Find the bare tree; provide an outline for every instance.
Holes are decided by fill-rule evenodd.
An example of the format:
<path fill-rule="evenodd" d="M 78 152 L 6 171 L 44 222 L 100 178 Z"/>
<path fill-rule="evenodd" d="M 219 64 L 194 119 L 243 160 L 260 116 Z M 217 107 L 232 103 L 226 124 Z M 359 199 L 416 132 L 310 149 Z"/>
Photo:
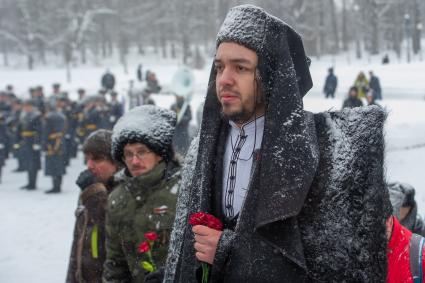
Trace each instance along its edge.
<path fill-rule="evenodd" d="M 0 50 L 3 54 L 3 61 L 5 65 L 9 63 L 8 57 L 12 53 L 19 53 L 26 57 L 28 67 L 32 69 L 36 63 L 46 62 L 49 54 L 63 58 L 70 72 L 71 63 L 77 64 L 79 56 L 81 64 L 91 59 L 99 61 L 112 55 L 116 49 L 121 63 L 127 71 L 127 56 L 133 48 L 141 55 L 152 46 L 162 58 L 179 56 L 184 64 L 203 54 L 202 50 L 210 54 L 213 52 L 216 33 L 226 14 L 232 6 L 243 3 L 248 3 L 260 5 L 292 26 L 302 35 L 307 52 L 311 55 L 336 54 L 354 47 L 359 58 L 362 54 L 363 49 L 370 54 L 377 54 L 384 50 L 393 49 L 400 57 L 403 40 L 408 39 L 413 53 L 417 53 L 421 50 L 422 27 L 424 23 L 425 3 L 421 0 L 321 0 L 316 1 L 300 0 L 212 0 L 158 0 L 128 0 L 124 1 L 104 0 L 0 0 Z M 408 24 L 405 19 L 407 13 L 411 20 Z"/>

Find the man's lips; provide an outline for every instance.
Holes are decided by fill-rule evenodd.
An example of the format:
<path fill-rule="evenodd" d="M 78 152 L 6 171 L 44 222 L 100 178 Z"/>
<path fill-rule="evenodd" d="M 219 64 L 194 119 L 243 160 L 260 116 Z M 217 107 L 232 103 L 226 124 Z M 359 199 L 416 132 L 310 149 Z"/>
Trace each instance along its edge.
<path fill-rule="evenodd" d="M 238 98 L 238 96 L 229 92 L 222 92 L 220 95 L 221 100 L 224 102 L 230 101 Z"/>
<path fill-rule="evenodd" d="M 141 171 L 145 169 L 145 167 L 135 167 L 131 168 L 132 170 L 133 171 L 137 171 L 135 172 L 140 171 Z"/>

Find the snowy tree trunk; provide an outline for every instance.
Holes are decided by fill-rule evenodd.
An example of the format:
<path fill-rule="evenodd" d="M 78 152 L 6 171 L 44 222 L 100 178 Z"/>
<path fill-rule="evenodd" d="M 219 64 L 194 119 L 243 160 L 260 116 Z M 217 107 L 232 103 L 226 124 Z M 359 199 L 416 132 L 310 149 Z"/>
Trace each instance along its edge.
<path fill-rule="evenodd" d="M 317 35 L 318 33 L 317 46 L 317 56 L 319 60 L 322 53 L 323 54 L 325 47 L 325 43 L 324 24 L 324 5 L 323 1 L 318 1 L 320 2 L 315 2 L 317 6 L 318 18 L 318 24 L 317 26 L 318 30 Z"/>
<path fill-rule="evenodd" d="M 395 23 L 397 23 L 392 26 L 392 47 L 393 49 L 396 53 L 398 58 L 400 59 L 401 57 L 401 45 L 403 38 L 403 27 L 398 24 L 403 22 L 403 9 L 401 1 L 393 10 L 392 17 Z"/>
<path fill-rule="evenodd" d="M 103 19 L 102 18 L 100 26 L 101 42 L 101 54 L 103 59 L 105 59 L 107 56 L 107 44 L 106 31 L 105 20 Z"/>
<path fill-rule="evenodd" d="M 32 54 L 28 54 L 27 57 L 27 65 L 29 70 L 33 70 L 34 66 L 34 60 Z"/>
<path fill-rule="evenodd" d="M 182 35 L 181 40 L 182 38 L 182 58 L 183 64 L 187 64 L 188 63 L 188 59 L 190 56 L 190 48 L 189 37 L 187 33 L 188 32 L 183 32 Z"/>
<path fill-rule="evenodd" d="M 177 57 L 176 45 L 173 41 L 171 44 L 171 58 L 176 59 Z"/>
<path fill-rule="evenodd" d="M 87 60 L 86 55 L 86 47 L 85 42 L 82 42 L 81 47 L 80 45 L 80 50 L 81 62 L 83 65 L 86 64 Z"/>
<path fill-rule="evenodd" d="M 167 50 L 167 41 L 166 36 L 165 29 L 164 25 L 161 25 L 159 29 L 160 29 L 160 44 L 162 51 L 162 56 L 164 59 L 168 57 Z"/>
<path fill-rule="evenodd" d="M 369 22 L 371 27 L 370 40 L 371 45 L 370 46 L 370 50 L 369 50 L 371 54 L 375 55 L 379 53 L 379 21 L 378 10 L 377 12 L 378 7 L 376 2 L 375 0 L 371 0 L 370 2 L 370 6 L 368 10 L 369 18 Z"/>
<path fill-rule="evenodd" d="M 69 84 L 72 80 L 71 73 L 71 66 L 70 62 L 67 62 L 66 65 L 66 75 L 67 81 Z"/>
<path fill-rule="evenodd" d="M 348 41 L 347 24 L 348 19 L 347 16 L 347 11 L 346 0 L 343 0 L 342 5 L 342 45 L 343 50 L 346 51 L 348 50 Z"/>
<path fill-rule="evenodd" d="M 71 42 L 65 42 L 63 51 L 64 59 L 66 66 L 66 74 L 67 82 L 70 83 L 72 79 L 71 74 L 71 63 L 72 59 L 73 47 Z"/>
<path fill-rule="evenodd" d="M 3 61 L 5 63 L 3 63 L 5 67 L 9 66 L 8 49 L 8 47 L 6 42 L 5 41 L 2 45 Z"/>
<path fill-rule="evenodd" d="M 414 54 L 418 54 L 421 50 L 421 38 L 422 26 L 423 26 L 421 22 L 421 12 L 419 2 L 418 0 L 414 0 L 412 9 L 413 13 L 413 22 L 414 24 L 412 38 L 412 46 Z"/>
<path fill-rule="evenodd" d="M 137 27 L 137 32 L 136 32 L 138 40 L 137 38 L 137 46 L 138 54 L 140 55 L 144 55 L 145 51 L 144 53 L 144 46 L 143 48 L 144 44 L 142 43 L 143 41 L 143 34 L 142 29 L 140 26 L 138 29 Z"/>
<path fill-rule="evenodd" d="M 155 31 L 153 37 L 154 52 L 155 54 L 159 54 L 160 53 L 159 50 L 159 34 L 158 34 L 156 25 L 155 24 L 154 29 Z"/>
<path fill-rule="evenodd" d="M 332 26 L 333 40 L 332 53 L 335 54 L 339 53 L 339 39 L 337 22 L 336 15 L 335 5 L 334 0 L 329 0 L 330 5 L 331 17 Z"/>
<path fill-rule="evenodd" d="M 39 41 L 37 45 L 38 55 L 38 56 L 40 60 L 43 64 L 44 65 L 46 65 L 47 61 L 46 63 L 46 55 L 45 44 L 41 41 Z"/>
<path fill-rule="evenodd" d="M 107 42 L 107 56 L 110 57 L 112 56 L 114 51 L 114 47 L 113 42 L 110 37 L 108 37 Z"/>
<path fill-rule="evenodd" d="M 128 74 L 127 58 L 128 48 L 128 39 L 126 38 L 126 34 L 124 30 L 122 30 L 126 27 L 120 27 L 122 28 L 120 33 L 119 40 L 119 46 L 118 44 L 119 49 L 120 61 L 124 69 L 124 73 L 127 74 Z"/>
<path fill-rule="evenodd" d="M 229 4 L 230 4 L 228 0 L 217 0 L 216 5 L 216 30 L 218 30 L 226 15 L 230 7 Z"/>
<path fill-rule="evenodd" d="M 125 75 L 126 74 L 128 74 L 128 67 L 126 55 L 125 48 L 124 50 L 123 46 L 120 46 L 120 61 L 123 67 Z"/>

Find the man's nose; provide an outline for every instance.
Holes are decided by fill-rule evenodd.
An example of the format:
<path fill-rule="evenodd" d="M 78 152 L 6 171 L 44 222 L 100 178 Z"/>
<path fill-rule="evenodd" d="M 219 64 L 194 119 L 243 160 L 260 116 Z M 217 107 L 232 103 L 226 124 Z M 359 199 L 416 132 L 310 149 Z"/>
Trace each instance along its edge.
<path fill-rule="evenodd" d="M 93 170 L 95 166 L 94 167 L 94 162 L 90 159 L 88 160 L 87 161 L 87 167 L 89 170 Z"/>
<path fill-rule="evenodd" d="M 228 68 L 224 68 L 222 72 L 218 74 L 217 79 L 219 86 L 233 85 L 234 83 L 234 73 L 231 69 L 231 68 L 226 67 Z"/>
<path fill-rule="evenodd" d="M 136 165 L 140 163 L 139 157 L 138 159 L 135 155 L 131 160 L 131 162 L 130 162 L 132 165 Z"/>

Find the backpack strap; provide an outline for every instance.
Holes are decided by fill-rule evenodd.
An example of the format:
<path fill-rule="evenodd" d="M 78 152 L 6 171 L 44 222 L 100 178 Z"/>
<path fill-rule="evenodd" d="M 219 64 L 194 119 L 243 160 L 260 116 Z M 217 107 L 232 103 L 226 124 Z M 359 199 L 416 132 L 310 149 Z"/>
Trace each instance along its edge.
<path fill-rule="evenodd" d="M 410 267 L 412 275 L 413 281 L 415 283 L 422 283 L 423 274 L 422 265 L 422 253 L 425 239 L 421 236 L 413 233 L 410 242 Z"/>

